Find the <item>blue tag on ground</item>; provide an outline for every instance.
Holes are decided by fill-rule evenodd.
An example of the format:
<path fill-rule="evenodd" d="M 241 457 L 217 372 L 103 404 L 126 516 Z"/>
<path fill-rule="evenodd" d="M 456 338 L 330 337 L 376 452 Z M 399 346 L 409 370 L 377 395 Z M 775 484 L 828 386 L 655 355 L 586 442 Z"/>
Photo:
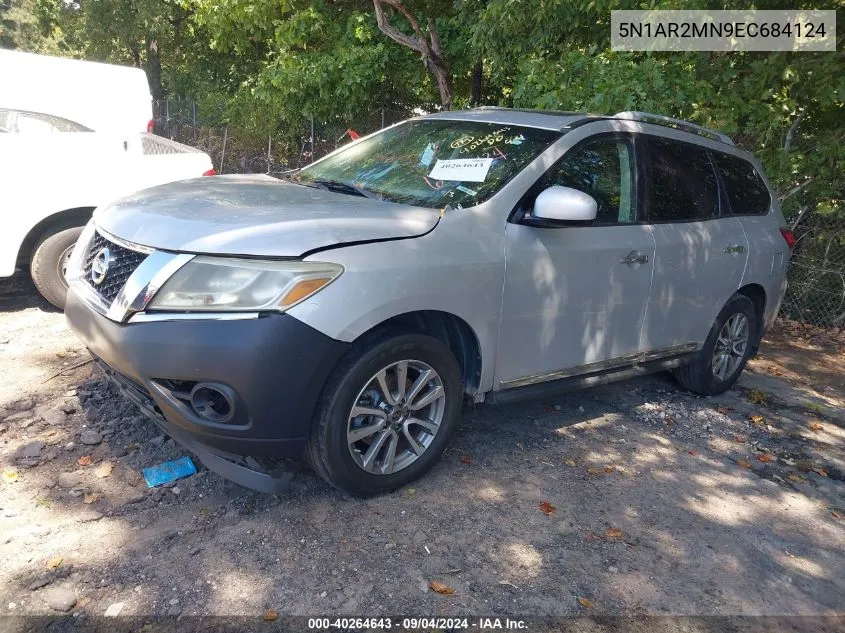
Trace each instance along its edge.
<path fill-rule="evenodd" d="M 197 470 L 190 457 L 186 456 L 177 460 L 163 463 L 155 466 L 143 469 L 143 474 L 148 487 L 151 488 L 195 474 Z"/>

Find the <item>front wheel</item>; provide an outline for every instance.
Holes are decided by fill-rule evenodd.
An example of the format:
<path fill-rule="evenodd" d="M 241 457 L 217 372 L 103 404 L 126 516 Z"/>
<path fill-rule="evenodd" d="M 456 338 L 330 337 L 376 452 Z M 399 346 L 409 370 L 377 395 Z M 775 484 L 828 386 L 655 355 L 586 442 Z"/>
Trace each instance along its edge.
<path fill-rule="evenodd" d="M 42 296 L 59 309 L 64 309 L 68 287 L 66 276 L 67 265 L 74 247 L 83 229 L 82 227 L 75 227 L 56 232 L 42 239 L 37 245 L 31 258 L 30 271 L 33 282 Z"/>
<path fill-rule="evenodd" d="M 742 295 L 734 295 L 727 303 L 719 314 L 696 360 L 692 363 L 675 370 L 676 379 L 686 389 L 704 395 L 717 395 L 729 389 L 737 380 L 759 338 L 759 321 L 755 307 L 750 299 Z"/>
<path fill-rule="evenodd" d="M 354 347 L 329 379 L 313 427 L 307 450 L 307 457 L 313 468 L 330 484 L 349 493 L 360 495 L 383 493 L 403 486 L 421 476 L 433 466 L 443 451 L 460 415 L 462 396 L 461 372 L 458 363 L 449 349 L 438 340 L 428 336 L 414 334 L 394 336 Z"/>

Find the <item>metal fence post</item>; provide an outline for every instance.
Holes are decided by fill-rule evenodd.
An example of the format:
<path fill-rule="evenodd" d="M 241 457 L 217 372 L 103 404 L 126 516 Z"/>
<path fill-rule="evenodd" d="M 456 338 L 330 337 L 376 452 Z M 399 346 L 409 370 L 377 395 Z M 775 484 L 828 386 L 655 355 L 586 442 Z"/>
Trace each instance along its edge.
<path fill-rule="evenodd" d="M 223 172 L 223 168 L 225 156 L 226 147 L 228 134 L 228 124 L 224 131 L 224 136 L 222 149 L 221 153 L 219 173 L 222 174 Z"/>

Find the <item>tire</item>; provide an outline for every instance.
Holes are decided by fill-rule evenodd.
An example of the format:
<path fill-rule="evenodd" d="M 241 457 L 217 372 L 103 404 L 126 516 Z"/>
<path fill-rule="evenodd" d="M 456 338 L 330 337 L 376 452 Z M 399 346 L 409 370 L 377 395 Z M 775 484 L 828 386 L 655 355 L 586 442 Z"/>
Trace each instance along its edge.
<path fill-rule="evenodd" d="M 682 387 L 702 395 L 718 395 L 729 389 L 736 382 L 759 339 L 760 327 L 758 316 L 753 302 L 745 296 L 737 294 L 728 301 L 719 314 L 696 360 L 692 363 L 675 370 L 675 377 Z M 724 355 L 726 335 L 726 328 L 742 322 L 743 317 L 746 321 L 747 329 L 744 346 L 728 346 L 732 351 L 728 355 L 732 360 L 723 364 L 719 362 Z M 717 345 L 719 350 L 718 357 L 713 355 L 717 353 Z M 730 320 L 732 325 L 726 325 Z M 741 350 L 741 356 L 736 354 Z"/>
<path fill-rule="evenodd" d="M 59 309 L 64 309 L 68 287 L 63 271 L 63 267 L 84 227 L 75 227 L 62 230 L 42 238 L 37 244 L 33 252 L 30 264 L 30 271 L 33 282 L 42 296 Z"/>
<path fill-rule="evenodd" d="M 460 416 L 463 394 L 460 366 L 450 350 L 437 339 L 421 334 L 395 334 L 357 342 L 328 379 L 315 417 L 306 450 L 306 458 L 317 473 L 332 486 L 354 495 L 364 496 L 388 492 L 399 488 L 420 477 L 434 465 L 444 450 Z M 406 361 L 405 395 L 408 399 L 406 406 L 397 403 L 400 364 Z M 388 401 L 377 375 L 386 369 L 385 384 L 395 407 Z M 354 405 L 369 411 L 380 411 L 379 415 L 351 415 Z M 439 394 L 438 387 L 442 387 L 442 395 L 417 410 L 412 408 Z M 362 439 L 353 442 L 352 431 L 357 431 Z M 388 459 L 391 445 L 395 454 L 393 462 Z M 428 426 L 424 428 L 414 423 L 417 419 Z M 414 395 L 413 388 L 418 381 L 421 386 Z M 413 450 L 409 437 L 415 442 L 418 451 Z"/>

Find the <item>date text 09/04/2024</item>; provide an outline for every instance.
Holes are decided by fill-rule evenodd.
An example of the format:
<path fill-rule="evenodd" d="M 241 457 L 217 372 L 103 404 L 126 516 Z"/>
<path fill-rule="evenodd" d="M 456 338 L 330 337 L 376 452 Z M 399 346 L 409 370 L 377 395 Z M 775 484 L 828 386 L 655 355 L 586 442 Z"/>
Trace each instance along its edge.
<path fill-rule="evenodd" d="M 308 630 L 328 630 L 335 629 L 352 630 L 359 629 L 363 630 L 384 629 L 420 630 L 443 629 L 447 630 L 464 629 L 493 630 L 527 630 L 525 620 L 507 618 L 489 617 L 474 618 L 434 617 L 391 618 L 387 617 L 379 618 L 359 617 L 361 618 L 308 618 Z"/>

